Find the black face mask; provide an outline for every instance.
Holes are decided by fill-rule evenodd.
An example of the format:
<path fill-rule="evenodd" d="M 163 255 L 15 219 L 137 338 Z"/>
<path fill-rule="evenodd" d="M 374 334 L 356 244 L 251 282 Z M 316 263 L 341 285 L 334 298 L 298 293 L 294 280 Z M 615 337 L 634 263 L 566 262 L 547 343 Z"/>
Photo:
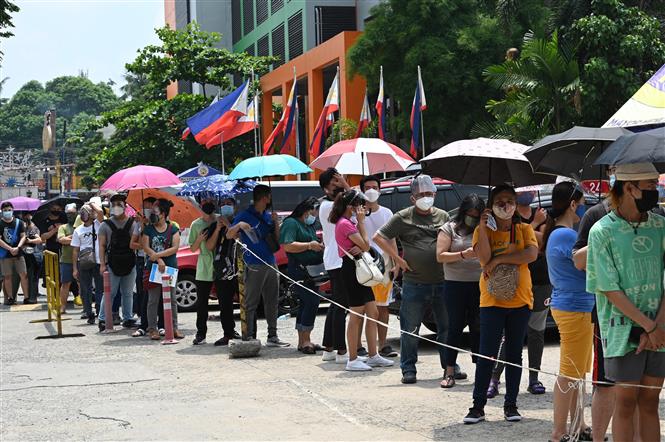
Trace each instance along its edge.
<path fill-rule="evenodd" d="M 78 214 L 71 213 L 69 213 L 66 215 L 68 223 L 73 225 L 76 219 L 77 215 Z"/>
<path fill-rule="evenodd" d="M 658 190 L 648 190 L 640 189 L 642 193 L 642 198 L 634 200 L 637 208 L 640 213 L 645 213 L 657 206 L 659 198 Z"/>
<path fill-rule="evenodd" d="M 159 216 L 156 214 L 152 213 L 149 218 L 150 222 L 150 223 L 155 224 L 159 222 Z"/>
<path fill-rule="evenodd" d="M 213 213 L 215 209 L 215 205 L 213 203 L 207 202 L 209 203 L 204 203 L 202 206 L 202 210 L 205 214 L 209 215 Z"/>

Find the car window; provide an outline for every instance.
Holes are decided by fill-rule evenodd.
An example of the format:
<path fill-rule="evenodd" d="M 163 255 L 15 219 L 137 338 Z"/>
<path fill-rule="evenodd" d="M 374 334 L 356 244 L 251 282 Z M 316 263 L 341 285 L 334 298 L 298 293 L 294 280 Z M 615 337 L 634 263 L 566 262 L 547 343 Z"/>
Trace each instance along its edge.
<path fill-rule="evenodd" d="M 319 187 L 313 186 L 301 186 L 295 185 L 287 187 L 279 186 L 272 187 L 272 194 L 273 210 L 290 213 L 298 204 L 308 197 L 312 196 L 318 199 L 323 196 L 323 192 Z M 248 207 L 252 200 L 252 193 L 250 192 L 238 196 L 239 209 L 243 210 Z"/>

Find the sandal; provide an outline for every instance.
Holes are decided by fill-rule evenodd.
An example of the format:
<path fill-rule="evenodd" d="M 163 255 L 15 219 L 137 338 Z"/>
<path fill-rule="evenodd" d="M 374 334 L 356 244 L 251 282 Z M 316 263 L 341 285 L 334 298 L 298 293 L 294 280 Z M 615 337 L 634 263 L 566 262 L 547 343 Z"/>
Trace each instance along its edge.
<path fill-rule="evenodd" d="M 145 336 L 146 332 L 142 329 L 140 328 L 133 332 L 131 336 L 134 337 L 140 337 Z"/>
<path fill-rule="evenodd" d="M 592 427 L 587 427 L 586 429 L 581 432 L 580 433 L 578 437 L 579 442 L 580 441 L 593 441 L 592 431 Z M 608 441 L 608 436 L 604 437 L 604 441 Z"/>
<path fill-rule="evenodd" d="M 454 375 L 446 375 L 440 384 L 441 388 L 451 388 L 455 386 L 455 379 Z"/>
<path fill-rule="evenodd" d="M 568 434 L 564 434 L 558 441 L 554 441 L 557 442 L 570 442 L 571 438 Z M 548 439 L 548 442 L 553 442 L 551 439 Z M 581 440 L 583 439 L 578 439 Z"/>
<path fill-rule="evenodd" d="M 544 386 L 540 381 L 538 381 L 531 383 L 526 390 L 532 394 L 537 395 L 545 394 L 546 390 Z"/>
<path fill-rule="evenodd" d="M 304 354 L 311 355 L 316 354 L 316 351 L 314 346 L 312 345 L 308 345 L 301 348 L 301 352 Z"/>

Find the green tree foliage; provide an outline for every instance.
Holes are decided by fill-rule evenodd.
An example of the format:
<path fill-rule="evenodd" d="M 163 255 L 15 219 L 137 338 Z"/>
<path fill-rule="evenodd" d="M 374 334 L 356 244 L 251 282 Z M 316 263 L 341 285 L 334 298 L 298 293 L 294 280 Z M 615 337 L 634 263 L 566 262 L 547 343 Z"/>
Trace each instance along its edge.
<path fill-rule="evenodd" d="M 12 14 L 19 12 L 20 8 L 13 2 L 9 0 L 3 0 L 0 3 L 0 39 L 5 39 L 10 37 L 14 35 L 10 29 L 14 27 L 12 20 Z M 2 61 L 3 52 L 0 49 L 0 61 Z"/>
<path fill-rule="evenodd" d="M 183 141 L 181 137 L 187 119 L 211 103 L 204 95 L 179 94 L 170 100 L 166 100 L 166 88 L 172 81 L 184 81 L 219 87 L 223 90 L 229 90 L 232 86 L 229 79 L 230 74 L 249 76 L 252 69 L 258 74 L 267 72 L 269 65 L 274 61 L 273 57 L 252 57 L 245 53 L 234 53 L 213 46 L 222 38 L 220 34 L 201 31 L 195 22 L 176 32 L 167 27 L 155 30 L 161 41 L 161 45 L 151 45 L 142 49 L 134 61 L 126 65 L 127 73 L 125 77 L 127 85 L 122 88 L 126 101 L 112 111 L 103 113 L 101 118 L 89 122 L 70 139 L 90 155 L 79 160 L 78 168 L 86 177 L 86 183 L 91 186 L 100 183 L 117 170 L 139 164 L 157 165 L 178 172 L 193 166 L 199 161 L 220 165 L 222 156 L 218 147 L 209 150 L 197 144 L 192 135 Z M 251 132 L 224 144 L 226 166 L 232 165 L 253 154 L 254 148 L 253 134 Z M 103 139 L 98 130 L 114 126 L 115 132 L 107 140 Z"/>
<path fill-rule="evenodd" d="M 495 88 L 504 91 L 504 97 L 499 100 L 490 100 L 487 105 L 487 110 L 494 116 L 495 121 L 491 123 L 479 123 L 472 131 L 472 135 L 506 138 L 529 144 L 551 133 L 558 133 L 572 126 L 579 115 L 579 68 L 573 52 L 561 45 L 557 33 L 550 38 L 536 38 L 530 34 L 525 37 L 521 57 L 507 60 L 501 64 L 488 67 L 483 74 L 487 82 Z"/>

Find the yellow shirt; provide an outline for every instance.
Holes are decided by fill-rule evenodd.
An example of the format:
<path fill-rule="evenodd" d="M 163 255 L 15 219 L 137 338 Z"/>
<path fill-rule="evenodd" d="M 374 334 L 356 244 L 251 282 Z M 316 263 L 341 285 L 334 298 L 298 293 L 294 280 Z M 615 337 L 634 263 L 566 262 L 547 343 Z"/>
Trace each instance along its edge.
<path fill-rule="evenodd" d="M 518 308 L 528 304 L 529 309 L 533 309 L 533 298 L 531 278 L 530 272 L 528 268 L 528 264 L 522 264 L 518 266 L 519 276 L 519 281 L 517 291 L 515 297 L 509 301 L 499 300 L 490 294 L 487 289 L 487 280 L 483 273 L 481 275 L 479 284 L 481 293 L 480 302 L 480 307 L 489 307 Z M 489 238 L 492 253 L 492 257 L 498 256 L 507 253 L 522 250 L 529 246 L 533 246 L 538 247 L 537 240 L 533 229 L 530 224 L 522 223 L 515 225 L 515 242 L 510 244 L 510 231 L 493 231 L 487 228 L 487 234 Z M 480 227 L 474 231 L 473 242 L 474 248 L 478 241 L 478 235 Z"/>

